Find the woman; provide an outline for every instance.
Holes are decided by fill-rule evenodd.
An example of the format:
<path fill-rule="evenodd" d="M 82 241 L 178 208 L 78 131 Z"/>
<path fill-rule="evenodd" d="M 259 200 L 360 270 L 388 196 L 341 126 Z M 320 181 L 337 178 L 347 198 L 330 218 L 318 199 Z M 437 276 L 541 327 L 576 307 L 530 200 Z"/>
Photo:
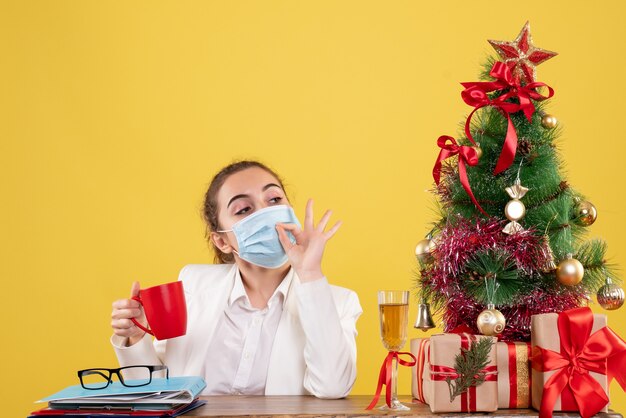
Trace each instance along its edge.
<path fill-rule="evenodd" d="M 339 398 L 348 395 L 356 377 L 356 320 L 362 312 L 356 293 L 350 290 L 329 285 L 321 269 L 322 256 L 327 242 L 340 227 L 340 221 L 326 231 L 331 212 L 327 211 L 316 226 L 313 220 L 313 202 L 308 200 L 303 228 L 294 215 L 279 177 L 265 165 L 254 161 L 241 161 L 225 167 L 213 179 L 205 195 L 204 213 L 209 238 L 220 264 L 184 266 L 179 275 L 185 289 L 188 313 L 187 334 L 181 337 L 152 343 L 151 338 L 132 323 L 131 317 L 146 323 L 141 306 L 131 298 L 113 302 L 112 323 L 114 333 L 112 341 L 121 366 L 141 364 L 167 364 L 171 375 L 196 375 L 204 377 L 208 385 L 203 394 L 292 395 L 310 394 L 322 398 Z M 133 283 L 131 297 L 139 292 L 139 283 Z"/>

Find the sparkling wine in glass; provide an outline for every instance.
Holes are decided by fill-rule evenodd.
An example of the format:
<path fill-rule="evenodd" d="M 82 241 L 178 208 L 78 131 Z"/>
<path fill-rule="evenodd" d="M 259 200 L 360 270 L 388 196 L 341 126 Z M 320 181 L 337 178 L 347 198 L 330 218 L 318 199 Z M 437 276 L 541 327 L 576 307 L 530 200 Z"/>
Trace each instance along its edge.
<path fill-rule="evenodd" d="M 400 351 L 405 344 L 407 339 L 408 309 L 409 291 L 378 291 L 378 299 L 381 337 L 384 347 L 390 351 Z M 392 390 L 391 409 L 385 405 L 380 409 L 399 410 L 410 410 L 397 399 L 397 377 L 398 367 L 397 360 L 394 360 L 392 366 L 392 376 L 391 380 Z"/>

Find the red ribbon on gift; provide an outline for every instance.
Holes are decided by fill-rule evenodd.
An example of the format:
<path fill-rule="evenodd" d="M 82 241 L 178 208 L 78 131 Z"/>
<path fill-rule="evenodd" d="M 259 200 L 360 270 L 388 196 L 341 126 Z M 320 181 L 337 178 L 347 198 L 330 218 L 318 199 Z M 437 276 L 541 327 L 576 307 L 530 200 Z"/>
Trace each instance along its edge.
<path fill-rule="evenodd" d="M 391 408 L 391 387 L 392 367 L 394 358 L 400 365 L 411 367 L 416 365 L 416 358 L 411 352 L 404 352 L 390 351 L 383 362 L 379 375 L 378 383 L 375 395 L 372 401 L 366 409 L 369 410 L 373 409 L 376 405 L 379 399 L 382 389 L 382 385 L 386 386 L 386 405 Z M 412 358 L 412 361 L 407 361 L 400 358 L 401 355 L 407 355 Z"/>
<path fill-rule="evenodd" d="M 558 329 L 560 340 L 560 353 L 537 346 L 533 347 L 532 367 L 541 372 L 556 371 L 545 383 L 539 416 L 541 418 L 551 418 L 556 401 L 561 395 L 561 405 L 563 410 L 578 410 L 583 418 L 591 417 L 601 410 L 609 401 L 608 397 L 601 386 L 588 372 L 593 372 L 607 375 L 609 384 L 614 377 L 626 391 L 626 342 L 606 326 L 591 335 L 594 319 L 590 307 L 572 309 L 561 313 L 558 318 Z"/>
<path fill-rule="evenodd" d="M 518 399 L 518 366 L 528 368 L 528 363 L 526 360 L 525 364 L 518 364 L 517 343 L 513 342 L 504 342 L 507 347 L 509 375 L 509 385 L 510 389 L 509 402 L 509 408 L 512 409 L 520 408 L 520 401 L 523 401 L 526 407 L 526 400 L 529 406 L 531 404 L 532 390 L 532 374 L 528 373 L 528 382 L 524 383 L 528 385 L 528 399 Z M 527 359 L 530 360 L 531 356 L 531 349 L 530 344 L 524 343 L 527 354 Z"/>
<path fill-rule="evenodd" d="M 458 165 L 459 177 L 462 185 L 471 200 L 482 213 L 488 216 L 476 200 L 469 184 L 469 180 L 467 174 L 466 164 L 473 166 L 478 165 L 478 156 L 476 150 L 469 146 L 459 146 L 454 138 L 449 136 L 440 136 L 436 142 L 441 149 L 433 170 L 433 177 L 437 185 L 440 183 L 441 167 L 444 160 L 458 154 Z"/>
<path fill-rule="evenodd" d="M 475 112 L 484 106 L 492 106 L 498 109 L 507 120 L 507 131 L 502 150 L 494 171 L 497 174 L 507 169 L 513 162 L 517 147 L 517 133 L 510 117 L 510 113 L 515 113 L 522 110 L 530 123 L 535 107 L 531 99 L 539 101 L 547 99 L 553 96 L 554 90 L 543 82 L 533 82 L 523 86 L 513 78 L 509 67 L 502 62 L 495 62 L 489 74 L 496 80 L 487 82 L 467 82 L 461 83 L 465 88 L 461 94 L 463 100 L 469 105 L 475 108 L 466 119 L 465 132 L 467 137 L 472 143 L 476 144 L 470 131 L 471 119 Z M 487 93 L 505 89 L 507 91 L 503 94 L 492 100 Z M 540 87 L 547 87 L 549 95 L 543 96 L 535 90 Z M 513 103 L 506 101 L 511 98 L 517 98 L 520 103 Z"/>
<path fill-rule="evenodd" d="M 446 366 L 431 365 L 431 380 L 436 381 L 446 381 L 449 379 L 453 380 L 461 377 L 454 368 Z M 476 401 L 477 397 L 476 386 L 471 386 L 469 389 L 461 394 L 461 412 L 476 412 L 477 408 Z M 488 366 L 479 372 L 485 374 L 484 382 L 497 382 L 497 366 Z M 468 350 L 470 347 L 470 339 L 475 340 L 474 335 L 462 334 L 458 334 L 461 338 L 461 348 Z"/>

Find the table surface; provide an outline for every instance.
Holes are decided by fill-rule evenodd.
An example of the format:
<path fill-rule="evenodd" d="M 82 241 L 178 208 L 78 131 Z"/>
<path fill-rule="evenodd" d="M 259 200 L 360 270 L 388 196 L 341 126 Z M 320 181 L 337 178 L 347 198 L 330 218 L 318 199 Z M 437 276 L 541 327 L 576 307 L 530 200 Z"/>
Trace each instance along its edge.
<path fill-rule="evenodd" d="M 463 417 L 467 418 L 476 417 L 538 417 L 538 411 L 526 409 L 500 410 L 492 413 L 443 413 L 433 414 L 427 405 L 411 401 L 410 397 L 400 397 L 401 401 L 411 408 L 409 411 L 398 411 L 392 412 L 382 411 L 377 407 L 370 411 L 365 409 L 372 399 L 372 396 L 355 395 L 344 399 L 332 400 L 324 400 L 309 396 L 215 396 L 201 397 L 207 404 L 184 415 L 191 417 L 206 417 L 227 416 L 250 417 L 350 417 L 377 416 L 394 416 L 419 417 L 434 416 L 442 418 L 447 417 Z M 581 417 L 574 413 L 554 412 L 554 418 Z M 608 418 L 624 418 L 620 414 L 612 412 L 606 414 L 600 413 L 597 417 Z M 379 405 L 384 404 L 384 395 L 379 403 Z"/>

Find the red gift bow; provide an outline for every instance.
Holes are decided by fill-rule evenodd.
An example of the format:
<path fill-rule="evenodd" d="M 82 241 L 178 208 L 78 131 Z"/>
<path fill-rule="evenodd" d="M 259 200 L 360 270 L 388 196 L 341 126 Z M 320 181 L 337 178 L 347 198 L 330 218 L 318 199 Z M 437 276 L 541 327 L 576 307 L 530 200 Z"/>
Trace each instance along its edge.
<path fill-rule="evenodd" d="M 609 384 L 614 377 L 618 381 L 622 389 L 626 390 L 626 342 L 606 326 L 591 335 L 593 324 L 593 313 L 589 307 L 568 310 L 559 314 L 558 321 L 558 329 L 560 340 L 560 352 L 544 349 L 538 346 L 533 347 L 532 367 L 541 372 L 556 371 L 545 383 L 539 416 L 541 418 L 551 418 L 553 409 L 558 397 L 562 395 L 562 410 L 578 410 L 583 418 L 591 417 L 603 408 L 610 400 L 598 382 L 590 376 L 589 371 L 607 375 Z"/>
<path fill-rule="evenodd" d="M 454 368 L 446 366 L 431 365 L 431 380 L 436 381 L 446 381 L 449 379 L 455 379 L 461 377 Z M 469 389 L 461 394 L 461 412 L 476 412 L 477 408 L 476 401 L 477 397 L 476 386 L 471 386 Z M 497 382 L 497 366 L 489 366 L 479 371 L 485 374 L 485 380 L 483 381 Z M 474 342 L 476 336 L 462 333 L 457 334 L 461 337 L 461 348 L 469 349 L 470 343 L 469 345 L 470 339 Z"/>
<path fill-rule="evenodd" d="M 470 82 L 460 83 L 466 88 L 461 94 L 464 101 L 469 105 L 475 107 L 466 120 L 465 129 L 466 136 L 472 143 L 476 144 L 470 132 L 470 124 L 473 114 L 480 108 L 491 105 L 497 108 L 507 119 L 507 131 L 502 150 L 493 174 L 498 174 L 508 168 L 513 162 L 517 147 L 517 134 L 509 114 L 522 110 L 530 123 L 535 107 L 531 99 L 539 101 L 547 99 L 553 96 L 554 90 L 544 83 L 534 82 L 521 86 L 518 81 L 514 80 L 509 67 L 501 62 L 495 62 L 489 74 L 496 80 L 488 82 Z M 487 93 L 505 89 L 509 90 L 495 99 L 490 99 Z M 535 90 L 539 87 L 548 87 L 548 96 L 543 96 Z M 519 104 L 505 101 L 514 97 L 518 99 Z"/>
<path fill-rule="evenodd" d="M 382 390 L 382 386 L 386 385 L 386 403 L 389 408 L 391 408 L 391 387 L 392 367 L 393 359 L 395 358 L 397 362 L 401 365 L 410 367 L 415 366 L 417 359 L 411 352 L 404 352 L 390 351 L 383 362 L 379 375 L 378 385 L 373 399 L 366 409 L 369 410 L 373 409 L 376 405 L 379 399 Z M 399 356 L 402 355 L 409 355 L 414 361 L 408 361 L 402 360 Z"/>
<path fill-rule="evenodd" d="M 441 149 L 433 170 L 433 178 L 438 186 L 440 182 L 441 167 L 444 160 L 458 154 L 458 167 L 460 180 L 466 192 L 469 196 L 471 200 L 482 213 L 488 216 L 479 204 L 474 196 L 470 186 L 467 174 L 466 163 L 471 166 L 478 165 L 478 156 L 476 150 L 469 146 L 459 146 L 454 138 L 449 136 L 440 136 L 436 142 Z M 448 140 L 452 143 L 447 144 Z"/>

